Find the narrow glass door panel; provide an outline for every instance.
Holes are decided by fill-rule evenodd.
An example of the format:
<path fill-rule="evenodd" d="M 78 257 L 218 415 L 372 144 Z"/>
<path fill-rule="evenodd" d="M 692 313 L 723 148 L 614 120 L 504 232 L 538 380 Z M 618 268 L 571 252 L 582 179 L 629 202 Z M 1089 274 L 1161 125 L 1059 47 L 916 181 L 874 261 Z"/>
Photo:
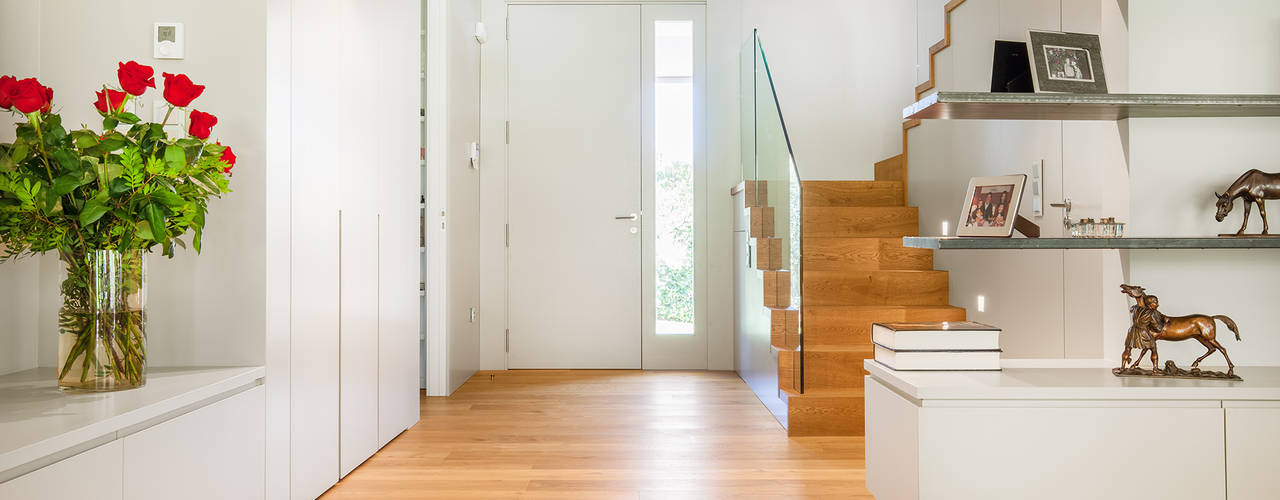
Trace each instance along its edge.
<path fill-rule="evenodd" d="M 642 80 L 644 89 L 641 148 L 644 194 L 644 223 L 643 360 L 644 369 L 705 369 L 708 365 L 708 335 L 706 325 L 706 226 L 706 142 L 705 7 L 701 5 L 647 5 L 643 6 Z"/>
<path fill-rule="evenodd" d="M 654 64 L 655 70 L 654 90 L 655 184 L 655 289 L 656 335 L 693 335 L 695 307 L 694 239 L 693 74 L 693 21 L 656 21 L 655 26 Z"/>

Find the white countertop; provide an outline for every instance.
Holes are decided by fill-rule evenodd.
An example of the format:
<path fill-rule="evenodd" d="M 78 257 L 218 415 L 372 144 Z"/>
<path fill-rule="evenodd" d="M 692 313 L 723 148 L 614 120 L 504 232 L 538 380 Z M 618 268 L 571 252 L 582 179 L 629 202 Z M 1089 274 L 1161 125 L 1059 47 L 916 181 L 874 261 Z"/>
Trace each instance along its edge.
<path fill-rule="evenodd" d="M 188 406 L 253 383 L 265 376 L 265 367 L 215 367 L 189 368 L 148 368 L 146 386 L 137 389 L 107 393 L 64 393 L 56 387 L 54 368 L 35 369 L 0 376 L 0 476 L 13 469 L 96 440 L 115 437 L 115 433 L 152 420 Z"/>
<path fill-rule="evenodd" d="M 872 360 L 864 360 L 864 366 L 871 376 L 905 395 L 918 400 L 1199 400 L 1280 401 L 1280 367 L 1237 367 L 1235 372 L 1245 380 L 1239 382 L 1206 380 L 1118 377 L 1112 374 L 1110 368 L 1096 367 L 1007 367 L 1000 371 L 972 372 L 956 371 L 894 371 Z"/>

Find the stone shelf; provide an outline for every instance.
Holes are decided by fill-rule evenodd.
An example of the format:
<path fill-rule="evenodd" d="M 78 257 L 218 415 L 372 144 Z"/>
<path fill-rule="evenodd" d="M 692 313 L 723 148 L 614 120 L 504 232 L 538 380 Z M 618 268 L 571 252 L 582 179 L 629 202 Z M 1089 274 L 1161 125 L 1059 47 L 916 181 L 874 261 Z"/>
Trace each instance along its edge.
<path fill-rule="evenodd" d="M 921 248 L 938 250 L 959 249 L 1241 249 L 1280 248 L 1280 237 L 1255 237 L 1179 237 L 1157 238 L 993 238 L 971 237 L 903 237 L 904 247 Z"/>
<path fill-rule="evenodd" d="M 904 119 L 990 119 L 1013 120 L 1117 120 L 1131 118 L 1215 117 L 1267 117 L 1280 116 L 1280 95 L 1255 94 L 1245 95 L 1219 94 L 1081 94 L 936 92 L 905 108 L 903 112 Z"/>

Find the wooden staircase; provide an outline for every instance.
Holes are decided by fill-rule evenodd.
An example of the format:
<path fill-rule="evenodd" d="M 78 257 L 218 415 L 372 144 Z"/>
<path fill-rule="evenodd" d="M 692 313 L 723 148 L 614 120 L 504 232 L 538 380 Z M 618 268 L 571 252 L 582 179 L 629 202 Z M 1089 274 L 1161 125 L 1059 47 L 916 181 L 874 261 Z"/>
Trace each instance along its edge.
<path fill-rule="evenodd" d="M 919 120 L 903 120 L 903 153 L 875 164 L 873 181 L 803 181 L 801 239 L 802 302 L 799 306 L 790 303 L 790 273 L 784 260 L 783 240 L 774 237 L 775 208 L 755 205 L 754 200 L 767 200 L 767 182 L 745 181 L 750 219 L 750 236 L 757 241 L 757 268 L 764 271 L 764 301 L 771 314 L 771 343 L 779 352 L 778 367 L 779 395 L 788 405 L 788 435 L 793 436 L 864 436 L 863 360 L 872 358 L 871 325 L 876 322 L 913 321 L 965 321 L 966 310 L 949 305 L 948 273 L 934 270 L 932 250 L 904 248 L 901 237 L 918 235 L 918 209 L 907 205 L 908 147 L 909 130 L 920 125 Z M 944 37 L 929 49 L 930 78 L 914 89 L 917 100 L 935 87 L 935 55 L 950 46 L 951 13 L 966 0 L 951 0 L 944 5 Z"/>
<path fill-rule="evenodd" d="M 773 308 L 773 342 L 779 350 L 779 392 L 788 405 L 788 433 L 792 436 L 838 435 L 864 435 L 863 360 L 874 357 L 870 335 L 871 323 L 893 321 L 964 321 L 965 309 L 948 306 L 948 274 L 933 269 L 933 251 L 903 247 L 901 237 L 918 235 L 917 208 L 906 206 L 903 158 L 898 156 L 877 164 L 874 181 L 811 181 L 803 183 L 801 237 L 802 303 L 799 311 L 785 304 Z M 797 351 L 800 339 L 797 329 L 803 332 L 803 351 Z M 766 303 L 769 284 L 766 280 Z"/>

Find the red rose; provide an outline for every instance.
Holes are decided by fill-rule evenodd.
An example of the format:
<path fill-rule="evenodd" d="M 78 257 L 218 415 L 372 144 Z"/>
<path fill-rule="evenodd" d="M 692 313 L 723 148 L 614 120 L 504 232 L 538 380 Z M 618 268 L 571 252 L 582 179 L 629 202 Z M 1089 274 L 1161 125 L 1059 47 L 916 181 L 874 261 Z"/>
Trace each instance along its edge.
<path fill-rule="evenodd" d="M 139 96 L 143 95 L 148 87 L 152 88 L 156 87 L 153 76 L 154 72 L 153 68 L 138 63 L 134 61 L 126 63 L 119 63 L 118 74 L 118 78 L 122 89 L 132 95 Z"/>
<path fill-rule="evenodd" d="M 204 140 L 208 139 L 211 133 L 212 127 L 217 124 L 217 116 L 192 109 L 190 116 L 189 134 L 194 137 Z"/>
<path fill-rule="evenodd" d="M 196 85 L 184 74 L 175 75 L 167 73 L 162 73 L 165 81 L 164 97 L 170 104 L 176 107 L 183 108 L 187 106 L 195 99 L 201 95 L 205 88 L 203 85 Z"/>
<path fill-rule="evenodd" d="M 9 110 L 12 106 L 12 100 L 10 95 L 11 89 L 17 84 L 17 79 L 12 76 L 0 76 L 0 109 Z"/>
<path fill-rule="evenodd" d="M 9 96 L 13 107 L 26 114 L 51 108 L 52 94 L 52 89 L 45 87 L 34 78 L 17 81 L 10 89 Z"/>
<path fill-rule="evenodd" d="M 123 92 L 110 89 L 96 92 L 97 100 L 94 104 L 100 113 L 105 114 L 113 113 L 119 111 L 127 94 Z"/>
<path fill-rule="evenodd" d="M 45 105 L 40 109 L 41 113 L 49 113 L 52 108 L 53 93 L 53 89 L 49 87 L 44 87 L 44 93 Z"/>
<path fill-rule="evenodd" d="M 226 167 L 223 172 L 229 174 L 235 165 L 236 161 L 236 157 L 232 151 L 231 147 L 225 147 L 220 159 L 228 165 Z M 218 144 L 221 145 L 220 141 Z"/>

